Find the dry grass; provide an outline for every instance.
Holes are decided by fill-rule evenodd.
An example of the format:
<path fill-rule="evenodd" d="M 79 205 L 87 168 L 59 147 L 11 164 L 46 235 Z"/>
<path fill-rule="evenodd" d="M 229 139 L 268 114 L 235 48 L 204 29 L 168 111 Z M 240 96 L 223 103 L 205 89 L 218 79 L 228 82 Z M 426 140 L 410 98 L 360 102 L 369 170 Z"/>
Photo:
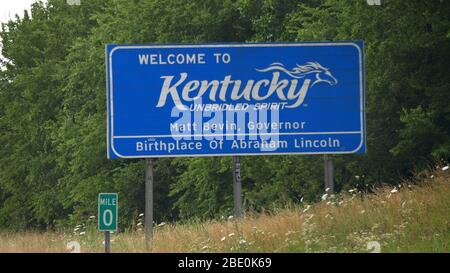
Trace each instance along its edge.
<path fill-rule="evenodd" d="M 283 209 L 271 214 L 264 213 L 247 216 L 239 221 L 232 219 L 175 225 L 167 225 L 155 227 L 154 240 L 151 248 L 147 249 L 144 242 L 144 235 L 142 231 L 137 231 L 112 234 L 112 252 L 294 252 L 368 252 L 367 243 L 374 240 L 380 244 L 382 252 L 450 252 L 450 183 L 448 171 L 438 170 L 432 173 L 424 173 L 419 176 L 421 181 L 417 186 L 384 187 L 369 195 L 356 192 L 335 196 L 324 196 L 323 201 L 310 206 L 306 204 L 293 208 Z M 82 252 L 99 252 L 103 251 L 102 234 L 96 231 L 94 223 L 80 234 L 80 230 L 68 233 L 49 232 L 45 233 L 30 232 L 22 233 L 0 233 L 0 252 L 67 252 L 66 243 L 74 240 L 80 242 Z"/>

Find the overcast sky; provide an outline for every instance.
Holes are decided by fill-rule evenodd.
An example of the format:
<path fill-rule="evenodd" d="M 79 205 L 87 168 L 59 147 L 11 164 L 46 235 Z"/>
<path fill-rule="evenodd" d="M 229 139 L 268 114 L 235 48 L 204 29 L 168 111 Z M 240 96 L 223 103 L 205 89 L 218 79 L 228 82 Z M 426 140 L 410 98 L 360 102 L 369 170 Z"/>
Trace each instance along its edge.
<path fill-rule="evenodd" d="M 0 22 L 5 23 L 10 19 L 14 19 L 15 18 L 15 14 L 17 14 L 21 17 L 23 17 L 23 12 L 25 9 L 30 10 L 31 8 L 31 4 L 37 1 L 38 0 L 0 0 Z M 5 67 L 1 64 L 0 63 L 0 68 L 2 71 Z M 42 2 L 46 2 L 48 0 L 42 0 Z M 0 58 L 2 58 L 3 57 L 0 52 Z M 0 43 L 0 45 L 0 50 L 1 50 L 2 47 Z"/>
<path fill-rule="evenodd" d="M 28 9 L 26 10 L 30 10 L 31 6 L 31 4 L 37 1 L 38 0 L 0 0 L 0 21 L 3 22 L 7 22 L 10 18 L 14 19 L 15 18 L 15 14 L 17 14 L 21 17 L 23 17 L 23 10 Z M 45 0 L 42 2 L 46 2 Z"/>

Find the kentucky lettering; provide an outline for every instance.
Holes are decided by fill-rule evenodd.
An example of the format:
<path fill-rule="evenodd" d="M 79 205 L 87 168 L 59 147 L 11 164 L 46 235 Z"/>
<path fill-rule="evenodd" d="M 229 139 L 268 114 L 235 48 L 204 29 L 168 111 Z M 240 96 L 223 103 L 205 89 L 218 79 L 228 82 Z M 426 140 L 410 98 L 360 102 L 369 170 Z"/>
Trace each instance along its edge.
<path fill-rule="evenodd" d="M 169 96 L 177 108 L 181 110 L 188 110 L 184 103 L 189 103 L 201 98 L 205 95 L 213 102 L 219 101 L 226 102 L 229 100 L 234 101 L 242 99 L 249 101 L 263 101 L 275 96 L 280 101 L 286 101 L 286 108 L 295 108 L 301 105 L 304 101 L 310 87 L 318 83 L 323 82 L 333 85 L 337 84 L 337 81 L 327 68 L 322 67 L 319 63 L 309 62 L 305 65 L 298 65 L 291 70 L 286 69 L 281 63 L 273 63 L 269 67 L 262 69 L 255 69 L 260 72 L 271 72 L 271 79 L 263 79 L 259 80 L 249 79 L 245 82 L 239 79 L 232 79 L 232 75 L 226 75 L 223 79 L 217 80 L 190 80 L 187 72 L 179 73 L 179 77 L 168 75 L 160 77 L 164 80 L 157 105 L 157 107 L 161 107 L 165 106 Z M 280 72 L 288 75 L 291 79 L 280 78 Z M 301 84 L 298 80 L 302 80 Z"/>

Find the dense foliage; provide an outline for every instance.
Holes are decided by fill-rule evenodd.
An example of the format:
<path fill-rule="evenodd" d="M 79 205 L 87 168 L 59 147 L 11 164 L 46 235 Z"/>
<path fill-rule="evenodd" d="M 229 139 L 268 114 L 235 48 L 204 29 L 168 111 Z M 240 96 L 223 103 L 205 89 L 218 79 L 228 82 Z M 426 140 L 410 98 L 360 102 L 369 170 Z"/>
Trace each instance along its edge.
<path fill-rule="evenodd" d="M 50 0 L 46 3 L 35 3 L 31 11 L 3 25 L 0 33 L 3 59 L 0 77 L 0 227 L 13 229 L 49 228 L 68 224 L 95 214 L 97 193 L 101 191 L 119 192 L 121 227 L 129 227 L 144 208 L 144 160 L 106 160 L 106 114 L 104 50 L 106 43 L 205 43 L 210 42 L 364 40 L 366 57 L 367 154 L 351 156 L 335 156 L 336 190 L 367 186 L 379 182 L 393 183 L 436 160 L 448 160 L 450 153 L 450 2 L 438 0 L 383 0 L 381 6 L 368 6 L 365 0 L 260 0 L 218 0 L 202 1 L 166 0 L 81 0 L 81 5 L 68 6 L 65 0 Z M 232 209 L 231 158 L 206 158 L 161 159 L 156 161 L 155 217 L 157 221 L 228 215 Z M 242 158 L 244 202 L 248 209 L 257 210 L 298 201 L 302 198 L 313 201 L 323 190 L 323 164 L 321 156 L 260 156 Z"/>

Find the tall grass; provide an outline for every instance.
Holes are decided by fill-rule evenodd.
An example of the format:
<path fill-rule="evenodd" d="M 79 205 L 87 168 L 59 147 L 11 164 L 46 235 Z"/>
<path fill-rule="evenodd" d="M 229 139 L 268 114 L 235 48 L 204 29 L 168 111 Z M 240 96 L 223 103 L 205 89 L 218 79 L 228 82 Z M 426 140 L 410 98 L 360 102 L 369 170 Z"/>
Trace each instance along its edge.
<path fill-rule="evenodd" d="M 142 228 L 112 235 L 112 252 L 369 252 L 368 243 L 375 241 L 380 247 L 381 252 L 450 252 L 450 183 L 448 171 L 439 170 L 429 173 L 423 173 L 417 176 L 416 181 L 410 181 L 394 188 L 385 186 L 378 188 L 372 195 L 355 191 L 337 195 L 324 195 L 321 202 L 313 204 L 304 204 L 289 208 L 280 209 L 274 212 L 246 215 L 242 220 L 228 219 L 172 225 L 164 224 L 155 227 L 154 239 L 150 247 L 146 247 Z M 95 219 L 89 219 L 86 225 L 81 225 L 69 232 L 50 232 L 0 233 L 0 252 L 68 252 L 67 243 L 71 241 L 80 242 L 81 252 L 103 252 L 103 234 L 95 230 Z"/>

